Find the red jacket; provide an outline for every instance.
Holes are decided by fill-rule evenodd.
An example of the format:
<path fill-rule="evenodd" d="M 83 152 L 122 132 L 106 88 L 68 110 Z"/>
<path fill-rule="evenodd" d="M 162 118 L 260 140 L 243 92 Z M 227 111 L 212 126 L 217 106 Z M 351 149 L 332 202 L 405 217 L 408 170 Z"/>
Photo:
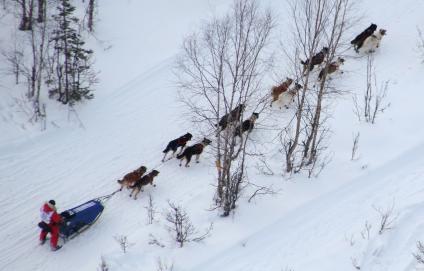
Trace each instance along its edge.
<path fill-rule="evenodd" d="M 41 207 L 40 212 L 41 217 L 42 221 L 43 221 L 51 226 L 58 225 L 62 221 L 62 217 L 57 213 L 55 206 L 47 202 Z"/>

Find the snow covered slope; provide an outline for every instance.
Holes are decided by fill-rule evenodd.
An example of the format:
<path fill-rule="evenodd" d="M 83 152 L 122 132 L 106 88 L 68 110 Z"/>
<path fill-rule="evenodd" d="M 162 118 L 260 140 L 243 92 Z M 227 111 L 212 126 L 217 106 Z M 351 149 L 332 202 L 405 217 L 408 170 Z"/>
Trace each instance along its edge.
<path fill-rule="evenodd" d="M 284 270 L 285 266 L 297 270 L 354 270 L 350 260 L 355 259 L 361 270 L 414 270 L 412 253 L 417 241 L 424 238 L 424 223 L 422 216 L 424 209 L 423 197 L 424 189 L 424 159 L 422 155 L 424 144 L 404 153 L 397 158 L 353 180 L 349 184 L 315 199 L 282 216 L 279 220 L 247 237 L 238 243 L 190 270 L 259 270 Z M 377 210 L 391 210 L 394 205 L 392 216 L 388 219 L 393 222 L 391 229 L 379 234 L 381 216 Z M 369 238 L 365 227 L 366 221 L 371 226 Z"/>
<path fill-rule="evenodd" d="M 423 99 L 424 67 L 416 57 L 416 25 L 424 26 L 424 2 L 419 0 L 362 1 L 357 10 L 364 13 L 364 26 L 372 21 L 389 31 L 375 57 L 378 80 L 390 80 L 389 95 L 390 107 L 373 126 L 358 123 L 353 113 L 350 95 L 343 97 L 336 103 L 331 150 L 334 154 L 333 161 L 318 179 L 309 180 L 299 177 L 286 181 L 280 176 L 262 176 L 251 169 L 258 183 L 272 186 L 280 192 L 276 196 L 260 197 L 248 204 L 248 194 L 243 197 L 234 216 L 224 219 L 210 209 L 214 192 L 214 163 L 209 155 L 202 156 L 201 162 L 188 169 L 179 167 L 174 159 L 161 165 L 162 150 L 169 140 L 191 130 L 190 125 L 182 116 L 174 85 L 172 68 L 183 37 L 214 13 L 222 12 L 232 1 L 185 0 L 181 1 L 109 1 L 99 2 L 99 23 L 96 36 L 90 43 L 96 48 L 97 67 L 101 72 L 96 98 L 78 108 L 78 115 L 64 113 L 52 120 L 59 128 L 51 127 L 44 132 L 22 130 L 17 112 L 9 107 L 12 103 L 1 101 L 0 173 L 0 270 L 22 271 L 33 270 L 96 270 L 102 255 L 112 271 L 157 270 L 157 259 L 174 265 L 174 270 L 355 270 L 352 261 L 365 270 L 415 270 L 416 266 L 412 256 L 417 241 L 424 240 L 424 202 L 424 128 L 420 124 L 424 115 Z M 119 188 L 115 180 L 142 164 L 160 170 L 156 187 L 149 187 L 136 202 L 124 191 L 108 201 L 103 215 L 93 227 L 55 253 L 38 245 L 38 209 L 44 201 L 54 197 L 61 211 L 90 199 L 110 193 Z M 168 199 L 185 207 L 197 229 L 201 232 L 213 221 L 214 227 L 211 236 L 200 243 L 190 243 L 183 248 L 177 248 L 166 229 L 164 216 Z M 349 52 L 342 77 L 348 88 L 361 94 L 365 80 L 365 60 Z M 389 209 L 393 205 L 395 219 L 392 229 L 378 235 L 379 214 L 375 209 Z M 353 132 L 361 131 L 360 160 L 349 161 Z M 154 224 L 146 225 L 147 194 L 152 195 L 158 213 Z M 125 234 L 132 245 L 127 253 L 122 252 L 114 237 Z M 282 1 L 269 1 L 281 18 L 284 13 Z M 151 233 L 164 247 L 151 245 Z M 372 226 L 369 235 L 364 231 L 366 222 Z M 254 131 L 259 138 L 267 131 Z M 358 32 L 365 27 L 361 25 L 352 30 Z M 196 142 L 201 136 L 194 131 Z M 269 161 L 277 166 L 280 161 Z"/>

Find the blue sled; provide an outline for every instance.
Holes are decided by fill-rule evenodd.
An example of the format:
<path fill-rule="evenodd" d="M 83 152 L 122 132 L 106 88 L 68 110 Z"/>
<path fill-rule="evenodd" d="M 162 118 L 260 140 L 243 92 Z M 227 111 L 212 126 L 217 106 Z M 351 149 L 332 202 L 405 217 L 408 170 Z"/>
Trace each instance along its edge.
<path fill-rule="evenodd" d="M 63 222 L 60 228 L 60 236 L 65 242 L 68 240 L 73 238 L 88 228 L 95 223 L 102 213 L 104 209 L 103 205 L 100 201 L 95 199 L 96 200 L 91 200 L 78 206 L 60 213 L 64 219 L 64 224 Z"/>

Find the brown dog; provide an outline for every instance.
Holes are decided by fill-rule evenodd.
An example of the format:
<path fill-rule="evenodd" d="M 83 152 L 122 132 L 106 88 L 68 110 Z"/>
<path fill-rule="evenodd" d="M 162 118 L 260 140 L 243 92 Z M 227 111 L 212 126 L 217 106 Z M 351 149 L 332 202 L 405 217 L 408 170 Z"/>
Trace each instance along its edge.
<path fill-rule="evenodd" d="M 143 174 L 147 171 L 147 168 L 145 166 L 141 166 L 136 170 L 125 175 L 122 180 L 118 180 L 117 182 L 122 185 L 121 186 L 120 191 L 122 191 L 123 187 L 127 187 L 128 188 L 133 185 L 136 181 L 140 179 Z"/>
<path fill-rule="evenodd" d="M 282 84 L 278 86 L 274 86 L 271 91 L 272 100 L 270 105 L 272 108 L 272 103 L 278 100 L 280 95 L 288 90 L 293 81 L 294 80 L 290 78 L 286 78 L 288 79 L 282 83 Z"/>
<path fill-rule="evenodd" d="M 140 179 L 135 182 L 131 187 L 133 189 L 130 194 L 129 196 L 132 197 L 133 194 L 134 196 L 135 201 L 136 200 L 139 193 L 143 191 L 142 187 L 148 184 L 150 184 L 154 186 L 154 187 L 157 185 L 153 184 L 154 177 L 156 177 L 159 173 L 160 172 L 156 170 L 152 170 L 152 171 L 144 176 Z"/>
<path fill-rule="evenodd" d="M 177 160 L 178 158 L 180 160 L 180 164 L 179 164 L 181 167 L 183 159 L 186 159 L 186 162 L 185 167 L 189 167 L 189 164 L 193 155 L 196 155 L 196 162 L 199 163 L 199 159 L 200 155 L 203 151 L 204 147 L 210 144 L 211 142 L 211 140 L 204 138 L 202 142 L 191 146 L 186 148 L 183 153 L 177 156 Z"/>
<path fill-rule="evenodd" d="M 344 58 L 338 57 L 337 61 L 330 63 L 327 68 L 327 75 L 336 72 L 344 62 L 346 60 L 342 59 Z M 323 78 L 326 71 L 325 72 L 325 68 L 323 68 L 320 72 L 318 78 L 318 79 L 320 82 Z"/>

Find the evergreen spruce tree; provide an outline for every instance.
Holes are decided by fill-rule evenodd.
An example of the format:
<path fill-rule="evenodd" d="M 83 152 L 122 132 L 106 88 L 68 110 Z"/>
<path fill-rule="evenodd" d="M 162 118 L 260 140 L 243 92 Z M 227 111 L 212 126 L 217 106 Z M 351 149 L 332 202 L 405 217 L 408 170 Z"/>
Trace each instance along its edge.
<path fill-rule="evenodd" d="M 52 77 L 48 80 L 48 84 L 53 86 L 49 91 L 50 97 L 56 99 L 64 104 L 73 104 L 84 99 L 89 99 L 93 98 L 91 86 L 95 81 L 95 75 L 91 68 L 91 56 L 93 52 L 84 48 L 85 43 L 77 30 L 79 19 L 73 15 L 75 7 L 71 5 L 70 0 L 59 0 L 57 9 L 58 13 L 52 17 L 56 23 L 56 27 L 52 33 L 52 37 L 50 41 L 53 45 L 54 53 L 52 57 L 53 71 Z"/>

